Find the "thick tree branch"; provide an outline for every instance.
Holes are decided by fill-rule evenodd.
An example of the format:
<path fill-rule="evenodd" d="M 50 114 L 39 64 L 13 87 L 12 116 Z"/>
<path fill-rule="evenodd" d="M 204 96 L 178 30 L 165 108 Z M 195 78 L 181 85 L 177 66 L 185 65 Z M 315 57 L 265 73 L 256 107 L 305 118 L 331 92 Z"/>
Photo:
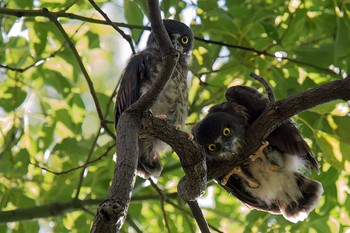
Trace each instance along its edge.
<path fill-rule="evenodd" d="M 197 222 L 202 233 L 210 233 L 209 226 L 208 228 L 208 223 L 206 222 L 202 212 L 197 202 L 198 201 L 189 201 L 188 204 L 190 208 L 194 218 L 195 218 Z"/>
<path fill-rule="evenodd" d="M 253 123 L 248 129 L 245 141 L 245 148 L 242 149 L 243 153 L 229 163 L 225 162 L 214 162 L 208 163 L 208 178 L 219 178 L 225 175 L 234 167 L 240 165 L 253 153 L 260 147 L 262 141 L 277 127 L 285 120 L 301 112 L 321 104 L 339 99 L 341 99 L 345 101 L 350 100 L 350 76 L 342 80 L 333 81 L 308 90 L 306 91 L 275 102 L 269 105 L 259 117 Z"/>

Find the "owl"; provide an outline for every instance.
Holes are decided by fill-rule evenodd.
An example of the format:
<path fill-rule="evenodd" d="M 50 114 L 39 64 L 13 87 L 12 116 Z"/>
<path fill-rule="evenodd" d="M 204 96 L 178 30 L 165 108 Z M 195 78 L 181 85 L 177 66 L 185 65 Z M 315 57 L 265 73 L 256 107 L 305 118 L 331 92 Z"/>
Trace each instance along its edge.
<path fill-rule="evenodd" d="M 163 20 L 163 23 L 173 45 L 181 54 L 176 65 L 175 70 L 170 79 L 165 85 L 161 92 L 150 108 L 152 114 L 166 119 L 168 123 L 178 126 L 183 126 L 187 117 L 188 109 L 188 87 L 187 82 L 188 66 L 187 61 L 192 49 L 193 39 L 193 34 L 190 28 L 181 22 L 174 20 Z M 162 54 L 153 33 L 151 32 L 145 49 L 131 58 L 122 74 L 120 87 L 118 93 L 114 113 L 116 126 L 121 115 L 125 110 L 147 92 L 153 85 L 163 65 Z M 162 171 L 162 167 L 160 159 L 160 153 L 165 149 L 165 145 L 161 141 L 149 136 L 144 136 L 139 139 L 138 145 L 139 147 L 138 175 L 144 178 L 148 178 L 149 176 L 158 177 Z"/>
<path fill-rule="evenodd" d="M 320 182 L 307 178 L 304 174 L 314 168 L 319 174 L 319 166 L 310 149 L 291 120 L 287 120 L 274 130 L 266 139 L 258 151 L 253 154 L 240 166 L 235 168 L 227 175 L 218 179 L 222 186 L 230 193 L 244 203 L 253 208 L 275 214 L 281 214 L 288 220 L 294 223 L 305 220 L 310 212 L 315 208 L 319 201 L 323 192 L 323 188 Z M 196 141 L 203 146 L 207 153 L 207 160 L 229 160 L 240 154 L 244 145 L 245 133 L 248 127 L 262 112 L 269 103 L 268 99 L 253 88 L 242 86 L 236 86 L 228 89 L 225 95 L 228 101 L 211 107 L 207 116 L 193 128 L 192 132 Z"/>

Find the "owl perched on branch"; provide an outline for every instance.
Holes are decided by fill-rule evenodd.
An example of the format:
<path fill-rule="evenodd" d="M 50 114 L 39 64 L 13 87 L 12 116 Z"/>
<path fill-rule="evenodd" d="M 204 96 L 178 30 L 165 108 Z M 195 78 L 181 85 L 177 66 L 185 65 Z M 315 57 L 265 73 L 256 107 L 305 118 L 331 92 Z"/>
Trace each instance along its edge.
<path fill-rule="evenodd" d="M 188 109 L 188 91 L 187 82 L 188 66 L 186 60 L 192 49 L 193 39 L 193 34 L 190 28 L 181 22 L 174 20 L 163 20 L 163 23 L 175 49 L 179 50 L 181 54 L 172 76 L 150 108 L 153 115 L 161 117 L 170 123 L 179 126 L 183 126 L 187 117 Z M 146 49 L 131 58 L 124 71 L 121 78 L 121 82 L 115 106 L 115 126 L 117 126 L 118 121 L 122 113 L 148 91 L 153 85 L 163 65 L 162 55 L 158 44 L 152 32 L 148 39 Z M 165 147 L 164 143 L 159 140 L 147 135 L 139 138 L 139 150 L 138 173 L 141 177 L 147 178 L 150 176 L 158 177 L 162 171 L 162 167 L 159 154 L 163 151 Z"/>
<path fill-rule="evenodd" d="M 252 155 L 240 166 L 235 168 L 227 175 L 219 179 L 223 187 L 230 193 L 249 206 L 256 209 L 276 214 L 282 214 L 287 220 L 294 222 L 303 221 L 318 203 L 323 192 L 323 186 L 318 182 L 307 177 L 303 174 L 314 168 L 319 174 L 319 166 L 310 149 L 291 120 L 287 120 L 278 127 L 266 138 L 259 150 Z M 248 127 L 262 112 L 269 103 L 268 99 L 254 89 L 246 86 L 236 86 L 228 89 L 225 95 L 228 101 L 211 107 L 206 117 L 192 129 L 196 141 L 204 147 L 207 153 L 207 160 L 229 160 L 239 155 L 244 146 L 245 133 Z"/>

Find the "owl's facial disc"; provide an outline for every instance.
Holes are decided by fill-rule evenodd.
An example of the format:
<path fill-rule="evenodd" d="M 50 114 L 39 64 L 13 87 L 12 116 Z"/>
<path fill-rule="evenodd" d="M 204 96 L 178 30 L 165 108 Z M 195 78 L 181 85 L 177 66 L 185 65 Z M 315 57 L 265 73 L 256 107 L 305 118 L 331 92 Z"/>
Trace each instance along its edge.
<path fill-rule="evenodd" d="M 220 145 L 220 149 L 218 152 L 218 156 L 224 159 L 229 159 L 238 154 L 239 152 L 240 145 L 240 141 L 238 138 L 234 137 L 233 137 L 229 139 L 220 137 L 217 141 L 218 142 L 216 143 Z"/>
<path fill-rule="evenodd" d="M 175 49 L 181 52 L 182 53 L 184 52 L 184 48 L 181 43 L 181 37 L 180 39 L 181 35 L 179 34 L 172 34 L 171 39 L 172 39 L 172 43 Z"/>

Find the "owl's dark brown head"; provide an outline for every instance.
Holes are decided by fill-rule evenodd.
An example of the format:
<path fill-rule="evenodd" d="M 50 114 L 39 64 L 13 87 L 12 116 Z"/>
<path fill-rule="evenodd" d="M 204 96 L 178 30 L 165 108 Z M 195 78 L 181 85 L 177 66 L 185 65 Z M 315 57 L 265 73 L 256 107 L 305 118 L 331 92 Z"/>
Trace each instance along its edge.
<path fill-rule="evenodd" d="M 181 51 L 184 55 L 188 55 L 191 52 L 193 44 L 194 36 L 190 28 L 182 22 L 175 20 L 165 19 L 167 20 L 163 20 L 163 23 L 168 34 L 173 44 L 174 48 L 175 48 Z M 148 39 L 147 43 L 147 47 L 158 47 L 158 45 L 154 36 L 152 32 Z"/>
<path fill-rule="evenodd" d="M 244 141 L 244 136 L 246 128 L 246 120 L 241 114 L 237 113 L 236 116 L 234 114 L 225 112 L 210 112 L 207 116 L 193 128 L 192 132 L 196 141 L 203 146 L 207 153 L 209 157 L 208 159 L 220 160 L 224 160 L 229 159 L 238 154 L 241 147 Z"/>

